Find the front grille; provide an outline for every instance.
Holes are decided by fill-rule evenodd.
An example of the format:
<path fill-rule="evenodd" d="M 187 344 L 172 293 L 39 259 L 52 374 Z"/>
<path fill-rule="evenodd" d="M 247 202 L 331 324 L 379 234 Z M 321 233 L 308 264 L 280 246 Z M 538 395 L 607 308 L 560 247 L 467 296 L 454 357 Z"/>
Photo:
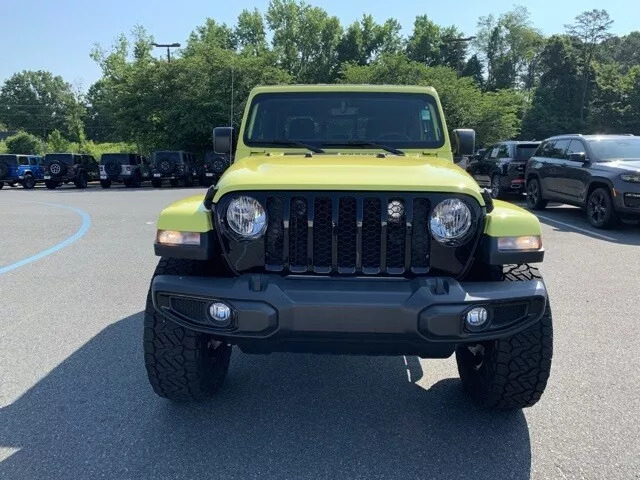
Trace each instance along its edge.
<path fill-rule="evenodd" d="M 431 204 L 429 199 L 412 195 L 404 196 L 330 195 L 320 193 L 305 195 L 298 194 L 271 196 L 266 197 L 268 224 L 265 236 L 265 268 L 269 271 L 300 273 L 311 272 L 325 274 L 333 273 L 346 274 L 364 273 L 370 275 L 383 273 L 399 275 L 409 272 L 417 274 L 428 272 L 430 267 L 430 235 L 428 226 Z"/>

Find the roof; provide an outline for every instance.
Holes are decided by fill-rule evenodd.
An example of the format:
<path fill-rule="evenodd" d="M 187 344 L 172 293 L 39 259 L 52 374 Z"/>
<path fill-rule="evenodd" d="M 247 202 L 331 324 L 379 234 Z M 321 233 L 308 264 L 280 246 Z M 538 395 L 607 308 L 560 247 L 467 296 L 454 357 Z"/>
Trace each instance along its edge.
<path fill-rule="evenodd" d="M 581 134 L 564 134 L 562 135 L 558 135 L 547 138 L 546 140 L 549 140 L 563 138 L 573 138 L 594 139 L 603 138 L 618 139 L 622 139 L 627 138 L 635 136 L 631 134 L 589 134 L 585 135 Z"/>
<path fill-rule="evenodd" d="M 437 96 L 436 90 L 432 87 L 426 86 L 396 85 L 348 84 L 313 84 L 311 85 L 280 85 L 255 87 L 252 91 L 252 95 L 263 93 L 277 93 L 300 92 L 368 92 L 391 93 L 422 93 Z"/>

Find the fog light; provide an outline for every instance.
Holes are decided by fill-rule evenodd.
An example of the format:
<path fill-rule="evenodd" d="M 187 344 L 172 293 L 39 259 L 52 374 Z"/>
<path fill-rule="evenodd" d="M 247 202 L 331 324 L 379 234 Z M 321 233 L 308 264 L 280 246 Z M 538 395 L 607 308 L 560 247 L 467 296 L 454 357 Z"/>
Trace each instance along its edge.
<path fill-rule="evenodd" d="M 485 307 L 475 307 L 469 311 L 466 315 L 466 324 L 470 327 L 476 328 L 481 326 L 485 324 L 488 318 L 488 313 Z"/>
<path fill-rule="evenodd" d="M 212 319 L 216 322 L 217 326 L 226 326 L 230 324 L 232 316 L 231 308 L 227 305 L 221 302 L 214 302 L 209 307 L 209 314 Z"/>

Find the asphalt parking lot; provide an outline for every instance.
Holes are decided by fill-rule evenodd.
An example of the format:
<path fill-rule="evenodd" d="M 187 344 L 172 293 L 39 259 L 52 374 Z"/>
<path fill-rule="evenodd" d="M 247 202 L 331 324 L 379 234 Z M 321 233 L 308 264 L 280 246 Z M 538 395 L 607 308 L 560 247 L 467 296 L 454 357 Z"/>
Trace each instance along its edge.
<path fill-rule="evenodd" d="M 614 231 L 593 231 L 577 208 L 556 205 L 541 213 L 547 257 L 541 268 L 551 294 L 555 333 L 553 369 L 546 393 L 536 406 L 523 412 L 493 413 L 474 408 L 462 393 L 453 357 L 444 361 L 397 357 L 344 357 L 280 354 L 254 357 L 235 352 L 226 385 L 216 398 L 203 404 L 175 405 L 155 396 L 147 382 L 142 355 L 142 313 L 149 281 L 156 262 L 152 248 L 156 215 L 166 204 L 202 189 L 72 189 L 26 191 L 4 187 L 0 194 L 0 479 L 147 478 L 278 478 L 625 479 L 640 478 L 640 332 L 638 328 L 640 261 L 640 226 L 627 224 Z"/>

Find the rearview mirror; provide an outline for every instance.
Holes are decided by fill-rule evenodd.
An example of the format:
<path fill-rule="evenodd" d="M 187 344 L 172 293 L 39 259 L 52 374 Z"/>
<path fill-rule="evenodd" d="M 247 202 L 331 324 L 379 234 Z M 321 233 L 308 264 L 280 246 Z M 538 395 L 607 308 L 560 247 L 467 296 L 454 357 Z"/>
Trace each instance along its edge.
<path fill-rule="evenodd" d="M 475 152 L 475 131 L 471 129 L 455 129 L 452 133 L 452 151 L 455 156 L 472 156 Z"/>
<path fill-rule="evenodd" d="M 586 163 L 588 160 L 585 152 L 579 152 L 575 153 L 570 153 L 568 157 L 569 160 L 579 162 Z"/>
<path fill-rule="evenodd" d="M 218 154 L 232 156 L 237 139 L 235 129 L 232 127 L 217 127 L 213 129 L 213 151 Z"/>

